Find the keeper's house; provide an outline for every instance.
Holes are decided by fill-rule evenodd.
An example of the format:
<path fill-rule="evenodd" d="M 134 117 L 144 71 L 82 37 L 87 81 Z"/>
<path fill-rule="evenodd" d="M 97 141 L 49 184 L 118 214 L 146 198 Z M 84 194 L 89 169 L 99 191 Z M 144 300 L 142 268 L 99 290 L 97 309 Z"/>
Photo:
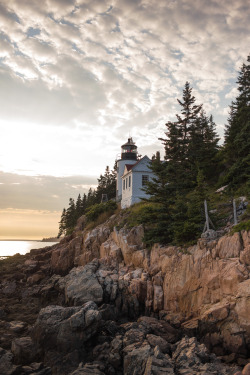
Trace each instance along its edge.
<path fill-rule="evenodd" d="M 117 192 L 116 197 L 117 201 L 121 201 L 121 208 L 126 208 L 130 206 L 135 203 L 139 202 L 142 198 L 146 198 L 150 197 L 141 189 L 153 178 L 153 173 L 150 168 L 151 161 L 147 155 L 138 160 L 137 147 L 131 138 L 129 138 L 127 143 L 121 146 L 121 159 L 117 160 Z"/>

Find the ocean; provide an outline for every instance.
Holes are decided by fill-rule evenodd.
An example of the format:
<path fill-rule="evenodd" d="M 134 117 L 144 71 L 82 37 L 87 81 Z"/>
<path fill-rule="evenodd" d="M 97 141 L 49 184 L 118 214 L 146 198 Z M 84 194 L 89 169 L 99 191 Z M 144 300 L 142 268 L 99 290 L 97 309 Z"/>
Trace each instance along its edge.
<path fill-rule="evenodd" d="M 27 253 L 32 249 L 36 249 L 54 245 L 54 244 L 58 242 L 45 242 L 28 240 L 18 241 L 1 241 L 0 239 L 0 258 L 3 257 L 15 255 L 17 253 L 23 255 Z"/>

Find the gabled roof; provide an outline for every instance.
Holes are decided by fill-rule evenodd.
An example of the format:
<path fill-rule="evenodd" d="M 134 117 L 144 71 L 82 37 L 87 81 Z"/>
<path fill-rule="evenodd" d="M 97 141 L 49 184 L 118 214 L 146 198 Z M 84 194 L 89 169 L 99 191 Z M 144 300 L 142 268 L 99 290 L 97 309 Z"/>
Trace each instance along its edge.
<path fill-rule="evenodd" d="M 134 164 L 125 164 L 125 167 L 123 175 L 120 177 L 123 177 L 134 168 L 134 167 L 139 165 L 143 160 L 148 159 L 150 161 L 149 157 L 146 154 L 144 157 L 139 160 Z"/>
<path fill-rule="evenodd" d="M 126 167 L 127 171 L 130 171 L 132 168 L 134 164 L 125 164 L 125 169 Z M 135 164 L 137 164 L 136 162 Z"/>

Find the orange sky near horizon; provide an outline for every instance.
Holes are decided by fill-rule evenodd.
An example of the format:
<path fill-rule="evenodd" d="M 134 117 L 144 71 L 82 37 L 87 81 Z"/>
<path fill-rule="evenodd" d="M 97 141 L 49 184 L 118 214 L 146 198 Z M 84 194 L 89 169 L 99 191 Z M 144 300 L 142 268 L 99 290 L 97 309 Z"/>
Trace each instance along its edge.
<path fill-rule="evenodd" d="M 0 240 L 16 240 L 20 239 L 33 240 L 40 240 L 44 238 L 53 237 L 57 236 L 58 232 L 58 223 L 61 216 L 61 212 L 57 211 L 28 210 L 8 208 L 0 210 Z"/>

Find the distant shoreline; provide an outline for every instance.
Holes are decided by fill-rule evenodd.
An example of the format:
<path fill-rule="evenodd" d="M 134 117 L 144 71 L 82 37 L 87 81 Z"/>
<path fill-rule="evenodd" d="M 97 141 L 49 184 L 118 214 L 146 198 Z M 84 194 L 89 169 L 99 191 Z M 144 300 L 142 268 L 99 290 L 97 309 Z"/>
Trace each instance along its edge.
<path fill-rule="evenodd" d="M 27 239 L 0 239 L 0 241 L 31 241 L 38 242 L 42 242 L 42 240 Z"/>
<path fill-rule="evenodd" d="M 31 239 L 0 239 L 1 242 L 6 241 L 12 242 L 21 241 L 26 241 L 41 242 L 59 242 L 59 239 L 55 238 L 47 239 L 46 238 L 37 240 Z"/>

